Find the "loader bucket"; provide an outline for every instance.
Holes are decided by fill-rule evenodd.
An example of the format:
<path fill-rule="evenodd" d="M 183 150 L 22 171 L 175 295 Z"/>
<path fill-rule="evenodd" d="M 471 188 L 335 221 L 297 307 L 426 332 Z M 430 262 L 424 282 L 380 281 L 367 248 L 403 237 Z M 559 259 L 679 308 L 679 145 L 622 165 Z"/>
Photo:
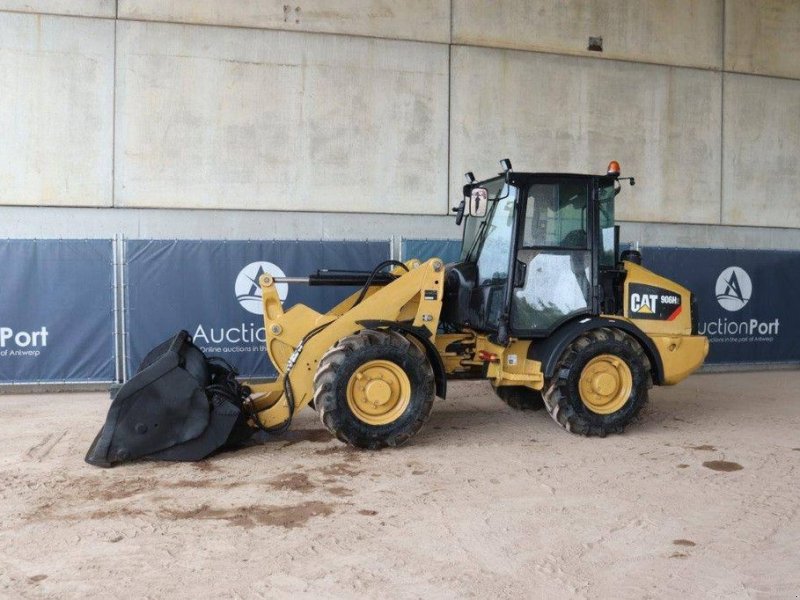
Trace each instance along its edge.
<path fill-rule="evenodd" d="M 149 352 L 135 375 L 121 386 L 114 397 L 105 422 L 84 459 L 94 466 L 110 467 L 117 463 L 143 458 L 180 461 L 201 460 L 226 445 L 244 441 L 252 432 L 242 411 L 242 401 L 250 392 L 235 380 L 236 373 L 228 364 L 213 358 L 209 359 L 194 345 L 187 331 L 182 331 Z"/>

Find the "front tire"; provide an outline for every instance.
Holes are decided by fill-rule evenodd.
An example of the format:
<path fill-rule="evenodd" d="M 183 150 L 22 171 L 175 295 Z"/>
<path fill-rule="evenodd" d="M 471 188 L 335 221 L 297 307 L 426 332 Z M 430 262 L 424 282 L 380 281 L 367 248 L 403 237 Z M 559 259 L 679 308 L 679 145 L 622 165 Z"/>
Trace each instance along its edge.
<path fill-rule="evenodd" d="M 314 404 L 324 426 L 341 441 L 357 447 L 373 449 L 404 444 L 419 431 L 429 416 L 435 396 L 435 386 L 433 370 L 426 356 L 417 346 L 395 331 L 363 330 L 340 340 L 321 358 L 314 380 Z"/>
<path fill-rule="evenodd" d="M 617 329 L 604 328 L 586 332 L 574 340 L 562 355 L 556 368 L 554 377 L 544 395 L 544 401 L 550 415 L 559 425 L 571 432 L 582 435 L 603 437 L 610 433 L 621 433 L 630 422 L 637 416 L 647 401 L 647 392 L 650 381 L 650 363 L 639 343 L 629 335 Z"/>

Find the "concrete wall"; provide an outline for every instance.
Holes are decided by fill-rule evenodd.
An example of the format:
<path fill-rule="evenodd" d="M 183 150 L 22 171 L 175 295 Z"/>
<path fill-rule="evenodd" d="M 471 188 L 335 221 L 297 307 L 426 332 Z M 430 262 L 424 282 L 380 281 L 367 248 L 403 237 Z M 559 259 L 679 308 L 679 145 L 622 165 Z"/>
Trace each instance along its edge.
<path fill-rule="evenodd" d="M 411 0 L 388 2 L 384 0 L 308 0 L 288 2 L 284 0 L 246 0 L 226 1 L 192 0 L 119 0 L 119 17 L 125 19 L 229 26 L 340 34 L 445 43 L 449 42 L 450 26 L 449 0 Z"/>
<path fill-rule="evenodd" d="M 739 225 L 761 225 L 800 228 L 800 80 L 783 80 L 751 75 L 725 74 L 724 93 L 724 136 L 725 144 L 722 217 L 723 223 Z"/>
<path fill-rule="evenodd" d="M 637 175 L 637 185 L 620 196 L 619 214 L 628 220 L 698 223 L 716 223 L 719 219 L 720 180 L 721 74 L 709 71 L 486 48 L 455 47 L 452 57 L 451 189 L 459 189 L 461 166 L 470 165 L 478 175 L 497 170 L 497 157 L 509 155 L 516 171 L 602 172 L 610 159 L 618 159 L 626 174 Z M 480 95 L 470 92 L 482 88 Z"/>
<path fill-rule="evenodd" d="M 728 0 L 726 4 L 725 27 L 725 68 L 731 71 L 784 77 L 796 79 L 800 78 L 800 3 L 795 0 Z"/>
<path fill-rule="evenodd" d="M 464 170 L 486 176 L 496 171 L 498 159 L 508 155 L 517 169 L 600 171 L 613 157 L 639 184 L 620 197 L 620 217 L 635 233 L 686 245 L 792 246 L 800 226 L 796 195 L 800 149 L 800 4 L 790 0 L 583 0 L 412 0 L 277 1 L 143 0 L 0 0 L 0 206 L 0 236 L 75 236 L 75 219 L 92 223 L 92 236 L 176 230 L 181 237 L 217 237 L 216 223 L 233 238 L 255 230 L 271 237 L 413 235 L 452 237 L 455 232 L 446 212 L 457 199 Z M 603 37 L 603 53 L 587 50 L 588 36 Z"/>
<path fill-rule="evenodd" d="M 114 72 L 114 21 L 83 18 L 69 18 L 0 12 L 0 201 L 4 204 L 34 205 L 111 206 L 112 174 L 112 140 Z"/>
<path fill-rule="evenodd" d="M 448 50 L 444 45 L 315 34 L 133 22 L 120 22 L 117 34 L 117 83 L 115 203 L 120 206 L 153 207 L 277 209 L 360 212 L 441 213 L 447 192 L 447 156 Z"/>
<path fill-rule="evenodd" d="M 0 0 L 0 10 L 39 14 L 49 14 L 107 18 L 114 18 L 116 14 L 116 0 Z"/>
<path fill-rule="evenodd" d="M 502 0 L 453 0 L 453 43 L 463 44 L 615 59 L 717 69 L 721 67 L 722 20 L 723 0 L 591 0 Z M 603 53 L 588 50 L 589 37 L 603 37 Z"/>

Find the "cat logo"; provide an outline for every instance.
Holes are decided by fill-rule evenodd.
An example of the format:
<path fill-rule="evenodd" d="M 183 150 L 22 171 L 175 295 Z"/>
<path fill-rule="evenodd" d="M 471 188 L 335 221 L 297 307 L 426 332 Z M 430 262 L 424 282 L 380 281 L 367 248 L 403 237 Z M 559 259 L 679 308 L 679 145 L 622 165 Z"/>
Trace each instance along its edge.
<path fill-rule="evenodd" d="M 657 294 L 645 294 L 633 293 L 631 296 L 631 310 L 636 313 L 643 314 L 654 314 L 656 311 L 658 296 Z"/>
<path fill-rule="evenodd" d="M 674 291 L 660 287 L 637 283 L 631 283 L 629 289 L 628 314 L 631 318 L 638 319 L 660 320 L 669 321 L 675 320 L 682 313 L 681 296 Z"/>

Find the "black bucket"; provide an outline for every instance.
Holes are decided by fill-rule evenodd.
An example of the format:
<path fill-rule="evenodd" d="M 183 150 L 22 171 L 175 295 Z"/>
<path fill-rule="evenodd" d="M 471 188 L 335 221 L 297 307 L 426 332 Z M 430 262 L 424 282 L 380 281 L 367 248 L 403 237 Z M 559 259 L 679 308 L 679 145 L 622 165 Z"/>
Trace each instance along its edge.
<path fill-rule="evenodd" d="M 192 343 L 187 331 L 181 331 L 149 352 L 135 375 L 116 390 L 106 421 L 84 459 L 94 466 L 110 467 L 117 463 L 143 458 L 179 461 L 200 460 L 228 445 L 241 443 L 253 433 L 242 410 L 242 402 L 250 390 L 236 382 L 236 371 L 220 359 L 208 358 Z"/>

